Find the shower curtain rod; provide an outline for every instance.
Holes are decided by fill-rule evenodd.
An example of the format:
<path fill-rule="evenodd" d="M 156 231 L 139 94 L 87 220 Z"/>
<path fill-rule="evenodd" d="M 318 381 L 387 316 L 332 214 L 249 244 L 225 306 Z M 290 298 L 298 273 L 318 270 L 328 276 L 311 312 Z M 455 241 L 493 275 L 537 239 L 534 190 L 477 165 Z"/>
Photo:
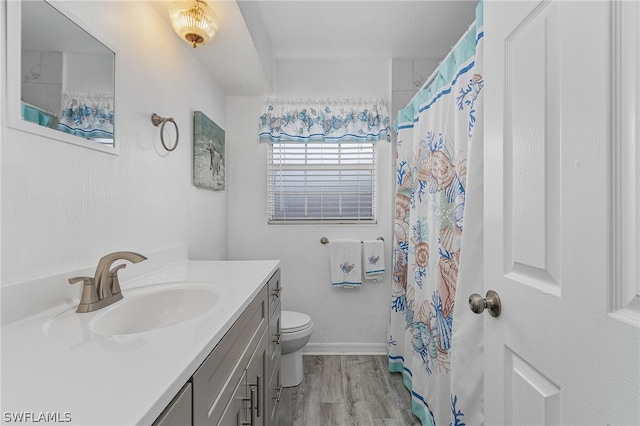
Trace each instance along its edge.
<path fill-rule="evenodd" d="M 450 50 L 445 57 L 441 60 L 436 68 L 421 87 L 412 98 L 409 103 L 413 102 L 413 100 L 420 92 L 428 87 L 437 75 L 441 65 L 448 59 L 458 46 L 464 38 L 468 31 L 470 31 L 472 27 L 476 25 L 476 20 L 474 19 L 467 29 L 462 35 L 456 43 L 452 46 Z"/>

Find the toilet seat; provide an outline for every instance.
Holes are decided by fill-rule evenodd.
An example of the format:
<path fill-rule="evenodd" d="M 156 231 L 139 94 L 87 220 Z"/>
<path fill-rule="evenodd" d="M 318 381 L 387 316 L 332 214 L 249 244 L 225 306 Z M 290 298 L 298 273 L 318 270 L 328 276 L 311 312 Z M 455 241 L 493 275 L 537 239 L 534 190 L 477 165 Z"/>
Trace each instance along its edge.
<path fill-rule="evenodd" d="M 299 312 L 289 311 L 281 311 L 281 333 L 292 333 L 300 331 L 307 329 L 311 326 L 311 318 L 307 315 Z"/>

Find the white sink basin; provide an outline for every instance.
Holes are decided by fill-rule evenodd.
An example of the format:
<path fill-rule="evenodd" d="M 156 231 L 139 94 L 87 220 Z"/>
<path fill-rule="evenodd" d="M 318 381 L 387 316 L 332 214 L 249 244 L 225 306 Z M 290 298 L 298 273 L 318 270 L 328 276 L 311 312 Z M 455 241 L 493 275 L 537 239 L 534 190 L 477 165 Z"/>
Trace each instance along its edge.
<path fill-rule="evenodd" d="M 95 333 L 105 335 L 124 335 L 151 331 L 163 328 L 192 319 L 214 308 L 221 301 L 218 293 L 211 289 L 203 287 L 189 287 L 185 286 L 156 290 L 145 294 L 124 299 L 107 308 L 105 312 L 97 316 L 91 321 L 90 328 Z"/>
<path fill-rule="evenodd" d="M 147 285 L 131 289 L 123 289 L 124 298 L 111 305 L 91 313 L 76 313 L 74 308 L 52 317 L 45 325 L 44 333 L 52 337 L 71 337 L 79 332 L 86 338 L 93 334 L 108 336 L 128 335 L 162 329 L 193 319 L 206 313 L 218 310 L 224 300 L 226 291 L 221 285 L 209 282 L 187 281 Z"/>

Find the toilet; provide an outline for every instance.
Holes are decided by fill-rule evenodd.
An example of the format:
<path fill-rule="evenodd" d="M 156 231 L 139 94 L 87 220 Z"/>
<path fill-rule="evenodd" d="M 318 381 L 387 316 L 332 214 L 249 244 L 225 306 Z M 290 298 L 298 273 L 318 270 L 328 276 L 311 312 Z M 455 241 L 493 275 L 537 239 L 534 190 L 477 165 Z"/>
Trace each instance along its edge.
<path fill-rule="evenodd" d="M 281 383 L 283 387 L 291 387 L 299 385 L 303 379 L 303 370 L 302 349 L 308 342 L 312 334 L 313 324 L 309 316 L 302 313 L 291 311 L 281 311 Z"/>

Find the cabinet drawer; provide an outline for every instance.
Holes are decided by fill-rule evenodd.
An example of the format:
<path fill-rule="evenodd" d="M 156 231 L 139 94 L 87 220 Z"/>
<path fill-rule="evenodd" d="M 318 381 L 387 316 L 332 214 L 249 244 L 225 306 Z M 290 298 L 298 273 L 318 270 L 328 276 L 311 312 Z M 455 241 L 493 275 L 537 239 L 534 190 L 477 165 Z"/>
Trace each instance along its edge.
<path fill-rule="evenodd" d="M 269 307 L 269 318 L 275 312 L 276 306 L 280 304 L 280 298 L 282 290 L 281 283 L 281 272 L 279 268 L 269 280 L 267 285 L 268 289 Z"/>
<path fill-rule="evenodd" d="M 193 401 L 194 425 L 212 424 L 214 419 L 220 418 L 236 387 L 243 374 L 247 362 L 267 327 L 267 317 L 268 311 L 267 300 L 263 289 L 222 339 L 194 374 L 192 379 L 194 396 Z"/>

